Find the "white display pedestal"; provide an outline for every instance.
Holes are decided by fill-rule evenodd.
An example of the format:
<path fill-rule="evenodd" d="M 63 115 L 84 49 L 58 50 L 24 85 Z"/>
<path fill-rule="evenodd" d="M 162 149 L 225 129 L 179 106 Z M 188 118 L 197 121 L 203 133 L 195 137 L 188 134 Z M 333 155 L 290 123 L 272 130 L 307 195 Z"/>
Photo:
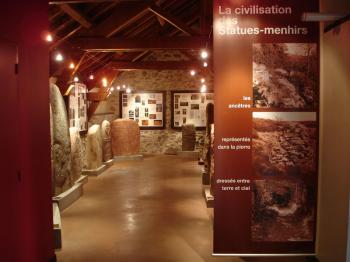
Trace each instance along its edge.
<path fill-rule="evenodd" d="M 207 206 L 208 208 L 212 208 L 214 205 L 214 197 L 210 192 L 210 186 L 203 186 L 203 195 L 206 201 Z"/>
<path fill-rule="evenodd" d="M 114 163 L 114 159 L 111 159 L 105 162 L 102 163 L 107 166 L 107 168 L 111 167 Z"/>
<path fill-rule="evenodd" d="M 81 183 L 75 183 L 71 188 L 64 192 L 59 195 L 52 198 L 53 202 L 58 204 L 58 206 L 61 212 L 68 207 L 78 199 L 80 198 L 80 197 L 83 193 L 83 184 Z"/>
<path fill-rule="evenodd" d="M 131 155 L 129 156 L 114 156 L 114 161 L 118 161 L 117 162 L 121 161 L 136 160 L 143 160 L 143 155 Z"/>
<path fill-rule="evenodd" d="M 62 247 L 62 239 L 61 234 L 62 228 L 60 212 L 57 202 L 56 204 L 54 201 L 53 206 L 53 223 L 54 235 L 54 239 L 55 249 L 61 249 Z"/>
<path fill-rule="evenodd" d="M 82 170 L 82 174 L 89 176 L 97 176 L 104 172 L 108 167 L 107 165 L 103 164 L 99 167 L 100 168 L 90 170 L 84 169 Z"/>

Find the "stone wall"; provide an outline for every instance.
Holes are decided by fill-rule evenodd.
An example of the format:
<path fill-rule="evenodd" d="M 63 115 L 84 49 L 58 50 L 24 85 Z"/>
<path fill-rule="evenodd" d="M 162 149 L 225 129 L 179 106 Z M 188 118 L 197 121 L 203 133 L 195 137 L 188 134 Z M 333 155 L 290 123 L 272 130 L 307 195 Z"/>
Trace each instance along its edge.
<path fill-rule="evenodd" d="M 122 73 L 115 81 L 114 86 L 123 85 L 129 86 L 134 91 L 166 91 L 166 128 L 163 130 L 141 130 L 141 153 L 149 153 L 153 154 L 164 153 L 169 153 L 175 150 L 180 152 L 181 148 L 181 130 L 175 130 L 171 128 L 171 91 L 196 90 L 200 90 L 200 78 L 205 77 L 207 84 L 208 90 L 212 90 L 212 75 L 201 75 L 191 76 L 188 71 L 184 70 L 136 70 Z M 101 124 L 103 120 L 111 121 L 120 117 L 119 100 L 119 92 L 115 90 L 103 103 L 102 101 L 88 124 Z M 156 51 L 147 59 L 154 60 L 172 60 L 187 59 L 179 52 L 164 52 Z M 200 148 L 204 140 L 204 131 L 197 131 L 197 140 L 196 147 Z"/>

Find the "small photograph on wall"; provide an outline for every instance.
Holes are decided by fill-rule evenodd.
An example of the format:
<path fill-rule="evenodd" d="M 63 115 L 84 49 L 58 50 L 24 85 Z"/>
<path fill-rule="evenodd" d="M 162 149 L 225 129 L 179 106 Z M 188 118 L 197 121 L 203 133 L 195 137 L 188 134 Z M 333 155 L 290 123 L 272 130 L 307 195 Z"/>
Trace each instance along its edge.
<path fill-rule="evenodd" d="M 252 82 L 253 86 L 253 101 L 254 107 L 261 108 L 273 108 L 316 109 L 318 104 L 318 80 L 319 76 L 318 69 L 318 57 L 317 44 L 313 43 L 260 43 L 258 44 L 253 44 L 253 78 Z"/>
<path fill-rule="evenodd" d="M 164 128 L 164 110 L 165 92 L 157 92 L 153 93 L 149 92 L 136 92 L 131 94 L 122 93 L 121 98 L 122 104 L 121 111 L 121 117 L 126 118 L 138 120 L 138 123 L 141 129 L 144 127 L 148 129 L 156 128 L 154 129 Z M 163 125 L 159 125 L 160 122 L 156 122 L 153 120 L 160 120 Z"/>
<path fill-rule="evenodd" d="M 252 156 L 253 174 L 257 177 L 278 177 L 307 178 L 316 176 L 317 170 L 317 125 L 315 112 L 253 112 L 253 119 L 252 150 Z"/>
<path fill-rule="evenodd" d="M 252 212 L 251 237 L 253 242 L 285 242 L 308 241 L 313 241 L 315 221 L 314 215 L 315 211 L 315 193 L 312 186 L 308 186 L 304 183 L 300 181 L 290 180 L 255 180 L 252 185 Z"/>
<path fill-rule="evenodd" d="M 200 96 L 199 94 L 191 94 L 191 100 L 199 100 Z"/>
<path fill-rule="evenodd" d="M 191 110 L 199 110 L 199 104 L 191 104 Z"/>
<path fill-rule="evenodd" d="M 141 97 L 142 96 L 138 95 L 136 96 L 135 97 L 135 103 L 140 103 L 141 101 Z"/>
<path fill-rule="evenodd" d="M 154 125 L 157 126 L 162 126 L 163 124 L 162 120 L 154 120 Z"/>
<path fill-rule="evenodd" d="M 163 110 L 163 105 L 161 104 L 157 104 L 156 107 L 156 112 L 162 112 Z"/>

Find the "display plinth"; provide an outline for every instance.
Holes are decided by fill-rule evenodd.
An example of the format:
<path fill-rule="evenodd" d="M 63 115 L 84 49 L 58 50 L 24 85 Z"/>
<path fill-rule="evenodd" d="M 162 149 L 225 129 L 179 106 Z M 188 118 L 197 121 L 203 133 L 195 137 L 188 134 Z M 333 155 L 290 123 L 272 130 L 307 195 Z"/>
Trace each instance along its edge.
<path fill-rule="evenodd" d="M 118 161 L 116 162 L 122 161 L 137 160 L 143 160 L 143 155 L 130 155 L 128 156 L 114 156 L 114 161 Z"/>
<path fill-rule="evenodd" d="M 193 160 L 198 160 L 199 156 L 199 152 L 197 151 L 178 151 L 177 155 L 181 157 L 195 159 Z"/>
<path fill-rule="evenodd" d="M 104 172 L 108 167 L 104 164 L 99 167 L 100 168 L 88 170 L 87 169 L 83 169 L 82 172 L 84 175 L 93 176 L 97 176 Z"/>
<path fill-rule="evenodd" d="M 79 179 L 75 182 L 75 184 L 80 183 L 84 185 L 88 183 L 88 176 L 84 175 L 81 175 Z"/>
<path fill-rule="evenodd" d="M 202 184 L 205 185 L 210 185 L 210 174 L 207 169 L 208 168 L 203 167 L 202 170 Z"/>
<path fill-rule="evenodd" d="M 60 211 L 57 203 L 53 203 L 53 221 L 54 237 L 55 249 L 60 249 L 62 248 L 62 244 L 61 229 L 62 229 Z"/>
<path fill-rule="evenodd" d="M 203 185 L 203 195 L 205 199 L 207 207 L 209 208 L 213 208 L 214 206 L 214 197 L 211 193 L 210 190 L 210 186 L 205 185 L 204 187 Z"/>
<path fill-rule="evenodd" d="M 200 165 L 204 165 L 205 163 L 203 159 L 201 157 L 198 161 L 199 166 Z"/>
<path fill-rule="evenodd" d="M 102 163 L 107 166 L 107 168 L 111 167 L 113 165 L 114 161 L 114 159 L 111 159 L 105 162 Z"/>
<path fill-rule="evenodd" d="M 59 209 L 61 212 L 72 204 L 77 200 L 78 200 L 83 193 L 83 184 L 81 183 L 75 183 L 71 188 L 64 192 L 59 195 L 52 198 L 53 202 L 58 204 Z"/>

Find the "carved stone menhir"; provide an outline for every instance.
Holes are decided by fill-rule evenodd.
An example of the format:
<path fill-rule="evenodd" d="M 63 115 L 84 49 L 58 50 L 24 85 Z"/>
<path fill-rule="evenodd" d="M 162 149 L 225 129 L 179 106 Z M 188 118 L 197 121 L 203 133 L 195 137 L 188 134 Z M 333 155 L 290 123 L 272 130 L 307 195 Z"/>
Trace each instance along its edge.
<path fill-rule="evenodd" d="M 210 131 L 211 129 L 211 133 L 210 150 L 210 165 L 209 169 L 211 185 L 210 187 L 210 191 L 213 197 L 214 195 L 214 188 L 215 180 L 214 163 L 214 135 L 215 137 L 214 128 L 214 124 L 211 124 Z"/>
<path fill-rule="evenodd" d="M 105 162 L 109 161 L 112 157 L 111 138 L 111 126 L 109 121 L 105 120 L 102 123 L 101 127 L 102 131 L 102 148 L 103 158 L 103 162 Z"/>
<path fill-rule="evenodd" d="M 89 128 L 87 136 L 86 150 L 87 170 L 92 170 L 100 168 L 102 165 L 102 140 L 101 129 L 99 125 L 94 125 Z"/>
<path fill-rule="evenodd" d="M 194 125 L 192 124 L 186 124 L 182 126 L 182 151 L 193 151 L 195 150 L 196 140 L 196 129 Z"/>
<path fill-rule="evenodd" d="M 72 127 L 68 130 L 70 131 L 71 149 L 71 157 L 72 155 L 71 162 L 71 171 L 73 182 L 77 181 L 80 178 L 82 170 L 82 158 L 81 151 L 82 143 L 80 135 L 79 129 L 75 127 Z"/>
<path fill-rule="evenodd" d="M 138 155 L 140 150 L 140 132 L 139 125 L 135 121 L 127 119 L 117 119 L 112 122 L 111 134 L 112 144 L 112 148 L 113 156 L 123 156 Z"/>
<path fill-rule="evenodd" d="M 65 104 L 63 98 L 59 89 L 54 83 L 50 83 L 50 97 L 51 113 L 52 117 L 51 122 L 52 146 L 51 151 L 53 167 L 53 186 L 54 190 L 53 194 L 57 195 L 61 193 L 70 188 L 73 183 L 70 168 L 71 170 L 71 144 L 68 123 L 67 113 Z"/>
<path fill-rule="evenodd" d="M 210 168 L 210 161 L 211 155 L 210 157 L 211 138 L 211 126 L 214 122 L 214 106 L 212 103 L 208 103 L 206 109 L 206 129 L 204 143 L 202 154 L 202 159 L 204 160 L 206 168 L 209 170 Z"/>

